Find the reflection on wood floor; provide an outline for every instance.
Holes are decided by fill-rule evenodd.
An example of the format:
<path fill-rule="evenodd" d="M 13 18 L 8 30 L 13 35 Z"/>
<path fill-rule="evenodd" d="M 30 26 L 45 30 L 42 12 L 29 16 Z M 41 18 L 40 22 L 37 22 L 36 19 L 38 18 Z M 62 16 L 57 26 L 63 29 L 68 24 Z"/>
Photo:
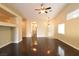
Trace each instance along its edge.
<path fill-rule="evenodd" d="M 0 50 L 0 55 L 4 56 L 8 55 L 6 56 L 10 55 L 8 56 L 14 56 L 12 55 L 17 56 L 45 56 L 50 55 L 48 56 L 52 55 L 51 56 L 55 55 L 54 46 L 53 40 L 52 39 L 44 38 L 39 38 L 33 37 L 31 38 L 24 38 L 23 41 L 18 44 L 11 44 L 1 49 Z"/>
<path fill-rule="evenodd" d="M 8 45 L 2 48 L 0 48 L 0 56 L 56 56 L 60 54 L 60 55 L 64 55 L 62 53 L 58 53 L 58 52 L 62 52 L 63 51 L 65 56 L 79 56 L 79 50 L 77 50 L 74 48 L 62 42 L 57 39 L 51 39 L 44 37 L 45 38 L 41 37 L 39 38 L 35 37 L 29 38 L 31 37 L 27 38 L 23 38 L 23 39 L 24 40 L 19 43 L 18 44 L 14 43 Z M 58 50 L 62 49 L 64 50 L 60 51 Z M 57 47 L 60 47 L 60 49 L 59 48 Z"/>
<path fill-rule="evenodd" d="M 21 48 L 22 50 L 20 50 L 26 52 L 25 55 L 33 55 L 33 56 L 46 56 L 46 55 L 51 55 L 52 56 L 52 55 L 55 55 L 55 51 L 54 51 L 54 44 L 52 39 L 48 39 L 48 38 L 36 38 L 36 37 L 29 38 L 25 40 L 24 38 L 25 41 L 23 43 L 21 43 L 21 46 L 23 44 L 23 45 L 26 45 L 26 49 L 25 48 Z M 26 40 L 27 40 L 27 44 L 26 44 Z M 25 50 L 22 49 L 25 49 Z M 27 50 L 26 50 L 27 49 Z M 24 53 L 23 54 L 24 54 Z"/>

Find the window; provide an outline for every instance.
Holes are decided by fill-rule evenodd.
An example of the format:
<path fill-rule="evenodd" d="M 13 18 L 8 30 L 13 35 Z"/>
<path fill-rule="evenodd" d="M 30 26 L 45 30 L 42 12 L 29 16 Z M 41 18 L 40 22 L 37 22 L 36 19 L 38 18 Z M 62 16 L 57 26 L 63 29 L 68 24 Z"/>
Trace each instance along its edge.
<path fill-rule="evenodd" d="M 69 20 L 79 17 L 79 9 L 77 9 L 72 12 L 67 14 L 67 20 Z"/>
<path fill-rule="evenodd" d="M 64 34 L 64 29 L 65 31 L 64 27 L 65 29 L 64 24 L 59 24 L 58 27 L 58 33 L 60 34 Z"/>

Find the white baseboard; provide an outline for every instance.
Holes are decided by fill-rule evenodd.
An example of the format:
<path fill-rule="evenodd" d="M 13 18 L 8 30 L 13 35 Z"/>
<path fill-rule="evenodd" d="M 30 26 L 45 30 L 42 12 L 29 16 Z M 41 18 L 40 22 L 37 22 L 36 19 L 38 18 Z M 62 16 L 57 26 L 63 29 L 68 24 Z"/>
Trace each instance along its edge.
<path fill-rule="evenodd" d="M 12 43 L 12 42 L 13 41 L 9 42 L 0 46 L 0 48 L 4 47 Z"/>
<path fill-rule="evenodd" d="M 7 43 L 0 46 L 0 48 L 4 47 L 12 43 L 18 43 L 22 41 L 21 39 L 20 41 L 12 42 L 12 41 Z"/>
<path fill-rule="evenodd" d="M 22 41 L 22 38 L 21 40 L 13 42 L 11 43 L 18 43 Z"/>

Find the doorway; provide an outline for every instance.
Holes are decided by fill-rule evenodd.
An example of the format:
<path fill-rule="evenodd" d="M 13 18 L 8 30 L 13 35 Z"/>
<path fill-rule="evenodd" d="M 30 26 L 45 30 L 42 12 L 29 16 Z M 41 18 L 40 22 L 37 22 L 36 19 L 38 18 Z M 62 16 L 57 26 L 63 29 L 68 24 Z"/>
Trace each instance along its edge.
<path fill-rule="evenodd" d="M 35 45 L 36 47 L 38 45 L 37 34 L 37 23 L 36 22 L 32 22 L 32 30 L 31 28 L 32 32 L 32 38 L 31 45 L 33 49 Z"/>
<path fill-rule="evenodd" d="M 32 37 L 37 37 L 37 23 L 36 22 L 32 22 Z"/>

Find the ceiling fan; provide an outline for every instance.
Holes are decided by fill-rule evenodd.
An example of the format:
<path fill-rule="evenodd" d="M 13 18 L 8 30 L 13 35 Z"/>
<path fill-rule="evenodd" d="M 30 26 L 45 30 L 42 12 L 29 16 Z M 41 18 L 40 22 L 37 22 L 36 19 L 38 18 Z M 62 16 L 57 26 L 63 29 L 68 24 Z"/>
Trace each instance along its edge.
<path fill-rule="evenodd" d="M 48 10 L 50 10 L 50 12 L 51 12 L 50 8 L 51 10 L 51 7 L 44 7 L 44 4 L 41 4 L 41 8 L 37 9 L 34 10 L 39 11 L 39 14 L 44 13 L 48 13 Z"/>

